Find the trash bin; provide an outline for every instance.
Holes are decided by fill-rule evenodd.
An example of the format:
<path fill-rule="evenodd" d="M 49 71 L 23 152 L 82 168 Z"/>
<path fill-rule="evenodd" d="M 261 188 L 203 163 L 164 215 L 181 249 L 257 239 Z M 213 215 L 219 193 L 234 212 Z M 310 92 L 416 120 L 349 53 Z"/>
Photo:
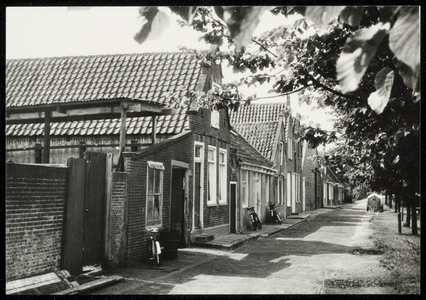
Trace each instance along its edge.
<path fill-rule="evenodd" d="M 164 231 L 166 232 L 162 232 L 160 237 L 161 241 L 160 241 L 163 248 L 162 253 L 162 257 L 165 259 L 177 259 L 178 250 L 178 246 L 180 241 L 180 235 L 181 235 L 179 231 Z"/>

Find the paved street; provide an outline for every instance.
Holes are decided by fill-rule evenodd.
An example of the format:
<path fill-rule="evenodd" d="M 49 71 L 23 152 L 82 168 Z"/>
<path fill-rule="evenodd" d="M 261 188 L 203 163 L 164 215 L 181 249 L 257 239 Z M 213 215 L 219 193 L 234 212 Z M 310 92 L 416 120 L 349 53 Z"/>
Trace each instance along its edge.
<path fill-rule="evenodd" d="M 161 268 L 153 267 L 149 269 L 125 269 L 115 270 L 109 273 L 124 276 L 124 282 L 90 293 L 93 294 L 287 294 L 317 294 L 324 293 L 324 281 L 332 279 L 349 279 L 355 277 L 367 278 L 380 276 L 384 271 L 379 264 L 379 255 L 367 252 L 372 246 L 370 222 L 374 214 L 365 210 L 366 201 L 362 200 L 317 216 L 309 221 L 300 223 L 277 234 L 248 243 L 233 251 L 226 251 L 207 249 L 193 249 L 179 252 L 178 261 L 165 261 Z M 380 289 L 368 292 L 381 293 Z"/>

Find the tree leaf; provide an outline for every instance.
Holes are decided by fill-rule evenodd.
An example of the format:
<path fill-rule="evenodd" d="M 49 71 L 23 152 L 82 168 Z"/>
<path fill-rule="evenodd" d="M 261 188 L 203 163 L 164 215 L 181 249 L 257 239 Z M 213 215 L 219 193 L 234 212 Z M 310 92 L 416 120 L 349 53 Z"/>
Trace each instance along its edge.
<path fill-rule="evenodd" d="M 348 38 L 340 56 L 336 64 L 337 78 L 340 82 L 342 89 L 342 93 L 347 93 L 356 90 L 356 89 L 370 62 L 375 53 L 377 47 L 381 42 L 389 28 L 389 24 L 379 23 L 368 28 L 364 28 L 357 31 Z"/>
<path fill-rule="evenodd" d="M 399 16 L 389 33 L 389 46 L 396 57 L 414 70 L 415 70 L 420 63 L 420 30 L 419 7 L 406 7 L 401 9 Z"/>
<path fill-rule="evenodd" d="M 372 110 L 379 114 L 381 114 L 389 101 L 392 88 L 394 79 L 394 72 L 388 68 L 383 68 L 376 76 L 375 85 L 381 87 L 377 91 L 371 94 L 368 99 L 368 103 Z"/>
<path fill-rule="evenodd" d="M 392 71 L 389 67 L 384 67 L 376 74 L 375 79 L 375 84 L 376 90 L 378 90 L 382 88 L 385 84 L 387 79 L 387 75 Z"/>
<path fill-rule="evenodd" d="M 197 11 L 198 7 L 199 6 L 169 6 L 169 7 L 172 12 L 177 14 L 190 25 L 192 24 L 193 17 L 194 17 Z"/>
<path fill-rule="evenodd" d="M 348 6 L 343 10 L 341 11 L 340 16 L 344 22 L 352 26 L 359 26 L 365 11 L 365 7 L 353 6 Z"/>
<path fill-rule="evenodd" d="M 346 7 L 344 6 L 308 6 L 306 9 L 305 14 L 305 18 L 308 20 L 313 22 L 317 27 L 322 28 L 326 27 L 330 22 L 339 16 L 340 12 Z"/>
<path fill-rule="evenodd" d="M 407 65 L 395 57 L 394 56 L 393 61 L 394 65 L 396 66 L 399 74 L 402 78 L 405 85 L 410 88 L 413 89 L 413 93 L 419 92 L 420 90 L 420 66 L 419 64 L 414 72 L 408 65 Z"/>
<path fill-rule="evenodd" d="M 134 39 L 140 44 L 142 44 L 147 38 L 151 31 L 151 28 L 153 20 L 159 11 L 157 7 L 153 6 L 147 6 L 149 7 L 143 6 L 145 7 L 139 7 L 138 12 L 139 10 L 140 17 L 142 21 L 142 25 L 138 32 L 134 35 Z"/>
<path fill-rule="evenodd" d="M 168 16 L 164 12 L 160 11 L 157 7 L 150 6 L 148 7 L 140 7 L 139 10 L 140 17 L 142 18 L 142 26 L 138 32 L 134 35 L 134 39 L 140 44 L 144 43 L 147 40 L 156 40 L 160 38 L 165 28 L 169 26 L 170 20 Z"/>
<path fill-rule="evenodd" d="M 227 7 L 215 7 L 215 11 L 218 16 L 227 24 L 237 50 L 239 50 L 243 47 L 247 45 L 251 42 L 252 35 L 260 21 L 260 18 L 264 12 L 268 7 L 264 6 L 248 7 Z"/>

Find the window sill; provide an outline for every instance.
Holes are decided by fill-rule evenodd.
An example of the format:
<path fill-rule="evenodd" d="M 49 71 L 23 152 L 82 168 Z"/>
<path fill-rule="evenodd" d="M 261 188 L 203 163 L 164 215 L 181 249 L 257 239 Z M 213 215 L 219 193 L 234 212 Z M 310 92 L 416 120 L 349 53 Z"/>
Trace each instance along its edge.
<path fill-rule="evenodd" d="M 224 206 L 228 205 L 228 203 L 222 202 L 223 203 L 218 203 L 219 206 Z"/>
<path fill-rule="evenodd" d="M 219 204 L 212 202 L 213 203 L 208 203 L 207 201 L 207 207 L 219 206 L 217 205 Z"/>

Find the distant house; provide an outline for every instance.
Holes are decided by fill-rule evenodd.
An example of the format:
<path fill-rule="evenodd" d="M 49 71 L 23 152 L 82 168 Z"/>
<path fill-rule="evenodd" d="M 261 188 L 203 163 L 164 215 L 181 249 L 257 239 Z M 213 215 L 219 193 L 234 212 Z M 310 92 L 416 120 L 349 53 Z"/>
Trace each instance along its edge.
<path fill-rule="evenodd" d="M 272 168 L 273 164 L 265 158 L 239 134 L 235 131 L 231 131 L 231 186 L 230 203 L 236 202 L 235 213 L 231 204 L 231 224 L 232 232 L 251 230 L 252 226 L 247 209 L 249 207 L 254 207 L 262 223 L 272 222 L 269 212 L 268 202 L 276 203 L 276 170 Z"/>
<path fill-rule="evenodd" d="M 343 204 L 345 197 L 345 188 L 336 174 L 332 170 L 328 165 L 323 170 L 323 206 L 332 205 L 339 205 Z"/>
<path fill-rule="evenodd" d="M 112 55 L 13 60 L 7 60 L 6 131 L 6 143 L 7 157 L 14 162 L 64 163 L 68 157 L 82 157 L 87 150 L 114 153 L 114 165 L 121 166 L 112 177 L 111 198 L 108 203 L 110 214 L 106 216 L 110 242 L 109 253 L 111 266 L 134 266 L 140 264 L 147 255 L 147 228 L 157 227 L 178 232 L 181 246 L 188 246 L 193 237 L 202 233 L 230 233 L 230 153 L 231 139 L 229 117 L 226 109 L 214 110 L 197 108 L 195 102 L 188 106 L 174 107 L 175 103 L 170 103 L 167 95 L 171 93 L 183 94 L 187 90 L 207 91 L 221 82 L 222 75 L 220 66 L 206 61 L 200 61 L 190 53 L 149 53 L 141 54 Z"/>
<path fill-rule="evenodd" d="M 322 180 L 320 170 L 320 165 L 318 159 L 318 151 L 316 148 L 314 149 L 308 147 L 308 142 L 304 140 L 302 147 L 302 206 L 303 204 L 302 210 L 307 211 L 317 209 L 322 207 Z"/>
<path fill-rule="evenodd" d="M 275 186 L 276 196 L 275 200 L 276 206 L 283 217 L 294 213 L 298 213 L 302 211 L 301 196 L 301 182 L 300 177 L 301 171 L 301 162 L 302 158 L 300 141 L 298 139 L 298 132 L 300 124 L 300 117 L 294 118 L 290 115 L 289 107 L 289 103 L 270 103 L 266 104 L 253 104 L 240 106 L 237 112 L 231 112 L 230 116 L 232 127 L 246 139 L 264 158 L 273 163 L 272 168 L 276 170 L 277 176 Z"/>

